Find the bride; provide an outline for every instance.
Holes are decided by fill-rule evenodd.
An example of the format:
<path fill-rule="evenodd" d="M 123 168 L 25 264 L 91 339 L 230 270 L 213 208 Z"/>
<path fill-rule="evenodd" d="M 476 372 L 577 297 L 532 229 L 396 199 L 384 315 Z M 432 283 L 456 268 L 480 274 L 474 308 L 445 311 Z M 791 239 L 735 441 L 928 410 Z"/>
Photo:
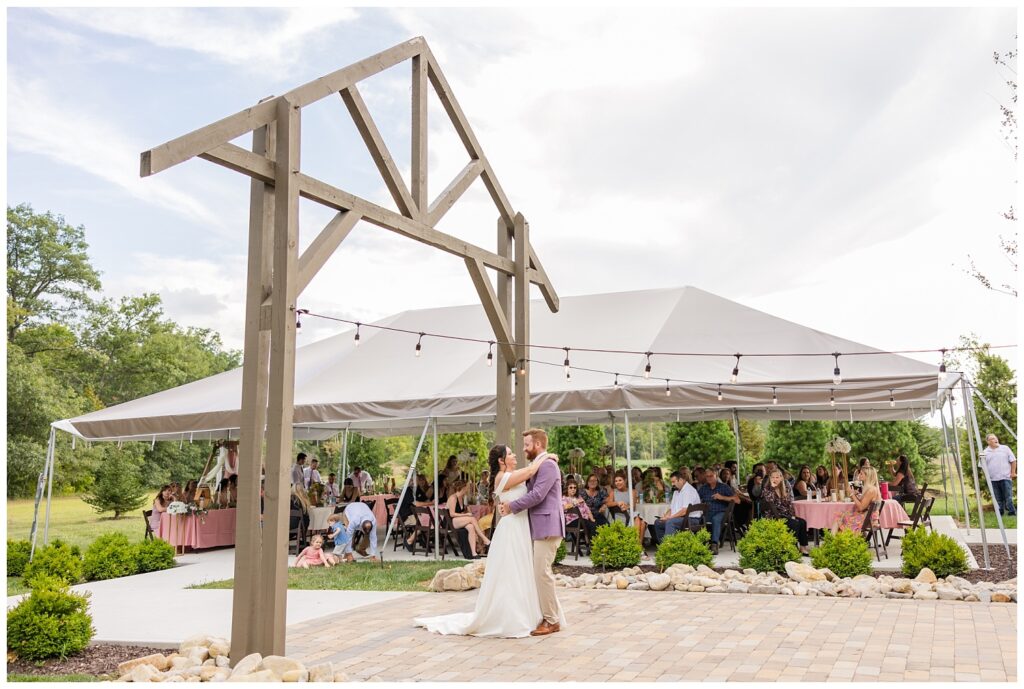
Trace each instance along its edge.
<path fill-rule="evenodd" d="M 488 555 L 486 569 L 474 611 L 413 620 L 417 625 L 442 634 L 488 637 L 528 637 L 542 618 L 533 564 L 533 549 L 528 514 L 526 510 L 500 518 L 496 527 Z M 550 454 L 543 460 L 534 462 L 522 469 L 516 469 L 516 456 L 507 446 L 497 445 L 491 449 L 489 456 L 490 472 L 494 479 L 495 501 L 512 502 L 527 493 L 525 482 L 535 474 L 543 461 L 558 459 Z"/>

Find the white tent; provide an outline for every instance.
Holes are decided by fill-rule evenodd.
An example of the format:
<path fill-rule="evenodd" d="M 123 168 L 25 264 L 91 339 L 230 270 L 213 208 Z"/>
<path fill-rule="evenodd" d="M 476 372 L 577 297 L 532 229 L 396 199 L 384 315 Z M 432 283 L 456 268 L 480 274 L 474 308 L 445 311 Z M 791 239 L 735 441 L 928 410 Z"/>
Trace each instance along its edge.
<path fill-rule="evenodd" d="M 692 287 L 564 297 L 559 314 L 550 313 L 541 301 L 534 302 L 531 318 L 531 422 L 542 425 L 601 423 L 629 414 L 631 420 L 658 421 L 728 419 L 738 416 L 792 421 L 817 419 L 908 420 L 931 413 L 959 378 L 954 373 L 938 384 L 937 367 L 795 324 Z M 435 419 L 441 433 L 491 428 L 496 410 L 494 369 L 487 367 L 488 340 L 493 338 L 481 305 L 407 311 L 361 327 L 358 348 L 351 331 L 297 348 L 295 382 L 295 438 L 326 439 L 347 428 L 375 436 L 418 433 L 427 418 Z M 241 368 L 55 424 L 56 428 L 90 440 L 158 440 L 238 438 L 242 373 Z M 575 348 L 652 352 L 650 379 L 643 378 L 647 355 L 580 351 Z M 841 384 L 833 383 L 834 352 L 840 352 Z M 429 337 L 429 333 L 483 340 L 474 342 Z M 424 332 L 421 357 L 413 356 L 418 332 Z M 738 383 L 728 382 L 740 353 Z M 567 355 L 571 363 L 571 380 L 567 380 L 563 366 Z M 376 329 L 374 325 L 410 331 L 406 333 Z"/>

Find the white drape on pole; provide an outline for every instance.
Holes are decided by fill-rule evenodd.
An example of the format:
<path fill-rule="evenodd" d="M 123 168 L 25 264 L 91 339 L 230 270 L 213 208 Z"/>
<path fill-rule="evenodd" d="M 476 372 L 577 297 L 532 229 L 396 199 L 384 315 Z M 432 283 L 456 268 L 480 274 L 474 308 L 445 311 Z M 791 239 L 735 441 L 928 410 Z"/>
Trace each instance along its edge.
<path fill-rule="evenodd" d="M 627 471 L 627 481 L 629 497 L 630 512 L 628 520 L 627 527 L 633 524 L 635 513 L 633 490 L 631 455 L 630 430 L 629 416 L 628 413 L 624 413 L 624 421 L 626 445 Z"/>

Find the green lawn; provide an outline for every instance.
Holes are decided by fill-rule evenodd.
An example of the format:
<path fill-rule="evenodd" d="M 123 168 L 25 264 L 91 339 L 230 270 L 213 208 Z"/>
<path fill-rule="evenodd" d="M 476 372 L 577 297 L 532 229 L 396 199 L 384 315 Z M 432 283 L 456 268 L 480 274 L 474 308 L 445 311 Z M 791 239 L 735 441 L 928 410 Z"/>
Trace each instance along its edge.
<path fill-rule="evenodd" d="M 61 675 L 37 675 L 15 674 L 9 674 L 6 679 L 11 682 L 96 682 L 103 681 L 100 677 L 83 674 Z"/>
<path fill-rule="evenodd" d="M 28 593 L 29 591 L 28 587 L 24 584 L 23 578 L 19 576 L 15 577 L 9 576 L 7 579 L 7 597 Z"/>
<path fill-rule="evenodd" d="M 948 500 L 949 505 L 947 510 L 945 497 L 939 496 L 933 506 L 931 515 L 947 515 L 956 517 L 957 512 L 953 504 L 954 496 L 950 494 Z M 983 502 L 985 527 L 991 529 L 998 529 L 998 524 L 993 504 Z M 978 527 L 977 516 L 977 509 L 975 497 L 969 493 L 968 502 L 970 513 L 970 523 L 973 529 Z M 1016 516 L 1003 515 L 1003 524 L 1006 529 L 1016 529 Z M 960 518 L 956 521 L 960 527 L 965 527 L 962 500 L 958 490 L 955 496 L 962 502 L 958 503 Z"/>
<path fill-rule="evenodd" d="M 353 590 L 376 591 L 426 591 L 429 583 L 437 571 L 465 565 L 467 561 L 451 559 L 443 561 L 385 561 L 384 565 L 365 562 L 342 564 L 330 568 L 318 567 L 307 570 L 292 568 L 288 569 L 288 588 L 300 590 Z M 233 580 L 229 579 L 193 586 L 199 589 L 229 589 L 233 587 Z"/>
<path fill-rule="evenodd" d="M 98 536 L 112 532 L 123 532 L 133 542 L 142 540 L 145 529 L 140 510 L 116 520 L 111 519 L 111 513 L 99 514 L 78 496 L 62 496 L 53 498 L 49 529 L 49 538 L 59 537 L 69 543 L 78 545 L 84 550 Z M 30 499 L 7 500 L 7 539 L 30 539 L 34 500 Z M 37 543 L 41 544 L 45 514 L 45 500 L 40 506 Z M 146 510 L 151 503 L 155 494 L 146 498 Z"/>

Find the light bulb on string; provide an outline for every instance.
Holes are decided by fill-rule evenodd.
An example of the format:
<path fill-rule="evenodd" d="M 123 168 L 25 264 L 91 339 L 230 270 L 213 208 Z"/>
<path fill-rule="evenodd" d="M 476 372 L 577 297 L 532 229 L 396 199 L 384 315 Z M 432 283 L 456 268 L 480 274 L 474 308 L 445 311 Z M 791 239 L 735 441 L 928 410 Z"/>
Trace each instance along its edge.
<path fill-rule="evenodd" d="M 303 314 L 307 314 L 310 312 L 306 309 L 296 309 L 296 329 L 302 329 L 301 317 Z"/>
<path fill-rule="evenodd" d="M 526 376 L 526 359 L 519 361 L 519 366 L 517 371 L 520 376 Z"/>
<path fill-rule="evenodd" d="M 721 386 L 721 384 L 718 384 L 717 397 L 718 402 L 723 400 L 723 396 Z"/>
<path fill-rule="evenodd" d="M 569 347 L 564 348 L 566 355 L 563 366 L 564 366 L 564 370 L 567 380 L 569 379 L 570 366 L 569 353 Z"/>
<path fill-rule="evenodd" d="M 773 406 L 778 404 L 778 400 L 775 387 L 772 387 L 772 402 Z"/>
<path fill-rule="evenodd" d="M 616 388 L 620 387 L 619 386 L 619 374 L 615 372 L 614 377 L 614 381 L 613 386 Z"/>
<path fill-rule="evenodd" d="M 830 389 L 830 406 L 835 407 L 835 404 L 834 389 Z"/>
<path fill-rule="evenodd" d="M 644 373 L 644 379 L 649 379 L 652 367 L 651 368 L 651 363 L 650 359 L 652 352 L 646 352 L 647 360 Z"/>
<path fill-rule="evenodd" d="M 671 396 L 671 392 L 668 379 L 666 379 L 665 382 L 666 383 L 665 392 L 666 396 Z"/>
<path fill-rule="evenodd" d="M 490 367 L 493 365 L 493 347 L 495 343 L 494 341 L 489 341 L 489 350 L 486 358 L 487 366 Z"/>
<path fill-rule="evenodd" d="M 356 325 L 356 331 L 354 337 L 354 341 L 355 347 L 359 347 L 360 343 L 360 331 L 361 323 L 357 322 Z"/>
<path fill-rule="evenodd" d="M 835 385 L 840 385 L 842 381 L 842 378 L 838 362 L 838 359 L 840 355 L 839 353 L 832 353 L 835 358 L 835 366 L 833 374 L 833 381 Z"/>
<path fill-rule="evenodd" d="M 416 345 L 415 350 L 415 356 L 420 358 L 421 352 L 421 345 L 422 339 L 425 333 L 421 332 L 419 334 L 419 338 Z"/>
<path fill-rule="evenodd" d="M 893 409 L 896 405 L 892 389 L 890 389 L 889 406 Z"/>
<path fill-rule="evenodd" d="M 945 360 L 946 348 L 941 350 L 941 359 L 938 376 L 939 382 L 944 381 L 947 375 L 947 372 Z"/>
<path fill-rule="evenodd" d="M 732 372 L 730 379 L 730 383 L 736 383 L 738 379 L 739 371 L 739 365 L 741 354 L 736 354 L 736 363 Z"/>

